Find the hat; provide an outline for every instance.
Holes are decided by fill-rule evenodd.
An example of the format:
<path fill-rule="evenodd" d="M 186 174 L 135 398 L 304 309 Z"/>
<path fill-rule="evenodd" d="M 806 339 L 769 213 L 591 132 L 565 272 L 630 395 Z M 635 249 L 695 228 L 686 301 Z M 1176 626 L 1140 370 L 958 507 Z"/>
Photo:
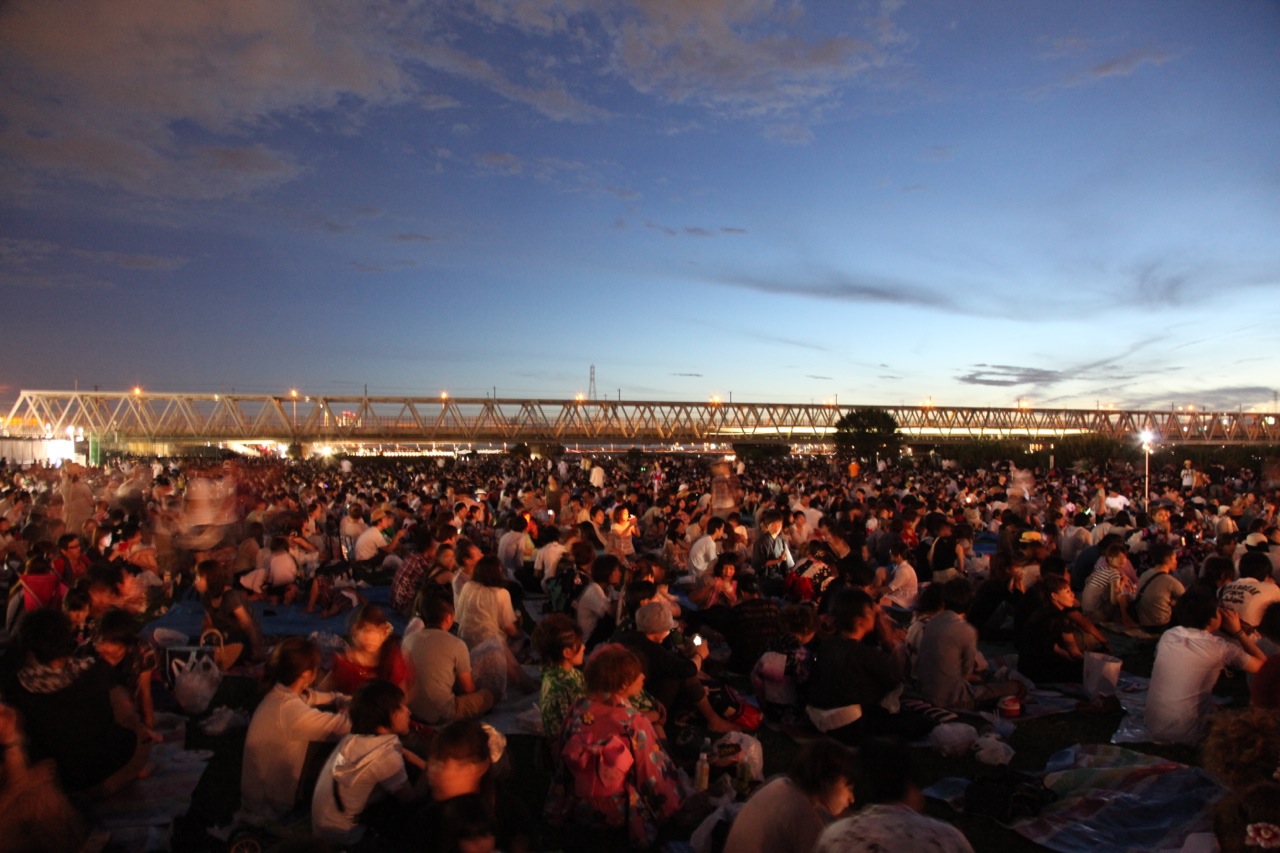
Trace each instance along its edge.
<path fill-rule="evenodd" d="M 1022 533 L 1019 541 L 1024 544 L 1043 541 L 1043 537 L 1040 532 L 1032 530 L 1022 531 Z"/>
<path fill-rule="evenodd" d="M 1219 506 L 1216 513 L 1220 516 L 1225 515 L 1229 512 L 1230 508 L 1229 506 L 1224 504 Z"/>
<path fill-rule="evenodd" d="M 370 516 L 370 523 L 376 523 L 380 520 L 386 517 L 387 514 L 385 510 L 381 509 L 375 509 Z"/>
<path fill-rule="evenodd" d="M 1269 542 L 1265 534 L 1261 532 L 1253 532 L 1246 537 L 1244 543 L 1247 548 L 1258 548 L 1265 549 L 1269 548 Z"/>
<path fill-rule="evenodd" d="M 646 634 L 653 634 L 672 631 L 674 627 L 674 622 L 669 605 L 665 602 L 659 601 L 653 601 L 639 608 L 635 618 L 637 627 L 640 632 Z"/>

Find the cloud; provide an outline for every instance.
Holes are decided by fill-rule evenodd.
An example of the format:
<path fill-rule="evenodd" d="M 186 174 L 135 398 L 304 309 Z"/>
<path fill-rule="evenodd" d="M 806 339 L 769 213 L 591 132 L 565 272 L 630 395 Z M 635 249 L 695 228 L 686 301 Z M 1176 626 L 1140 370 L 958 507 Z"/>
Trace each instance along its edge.
<path fill-rule="evenodd" d="M 1174 400 L 1185 400 L 1196 405 L 1197 409 L 1223 411 L 1264 404 L 1269 405 L 1273 402 L 1274 389 L 1266 386 L 1218 386 L 1214 387 L 1186 388 L 1160 394 L 1150 394 L 1127 398 L 1125 407 L 1141 409 L 1156 408 L 1165 408 Z"/>
<path fill-rule="evenodd" d="M 771 124 L 765 128 L 764 134 L 766 139 L 792 145 L 806 145 L 812 142 L 814 138 L 813 132 L 809 127 L 798 124 Z"/>
<path fill-rule="evenodd" d="M 870 41 L 845 35 L 807 37 L 768 33 L 769 25 L 784 21 L 795 31 L 804 22 L 797 6 L 764 0 L 746 3 L 721 0 L 648 0 L 629 12 L 619 6 L 618 17 L 603 20 L 613 44 L 613 66 L 636 90 L 675 102 L 701 105 L 735 116 L 772 116 L 816 103 L 832 95 L 840 84 L 870 68 L 878 53 Z M 885 33 L 882 17 L 868 24 L 878 33 Z"/>
<path fill-rule="evenodd" d="M 243 140 L 245 135 L 306 114 L 365 104 L 389 104 L 407 99 L 416 87 L 394 54 L 396 40 L 386 38 L 406 21 L 394 3 L 372 0 L 359 4 L 336 0 L 277 0 L 271 3 L 244 3 L 237 0 L 168 0 L 161 4 L 132 0 L 14 0 L 0 11 L 0 70 L 7 84 L 0 91 L 0 150 L 27 168 L 149 196 L 203 199 L 238 195 L 291 180 L 302 170 L 291 155 Z"/>
<path fill-rule="evenodd" d="M 953 311 L 959 307 L 947 296 L 901 280 L 869 276 L 859 276 L 842 273 L 832 273 L 810 281 L 766 278 L 750 274 L 727 275 L 717 279 L 716 283 L 772 294 L 804 297 L 842 302 L 884 304 L 925 307 Z"/>
<path fill-rule="evenodd" d="M 395 272 L 417 267 L 417 262 L 409 260 L 400 260 L 402 261 L 380 262 L 373 263 L 353 261 L 348 265 L 359 273 L 374 274 Z"/>
<path fill-rule="evenodd" d="M 1056 383 L 1064 378 L 1063 372 L 1059 371 L 1028 367 L 1021 367 L 1006 365 L 983 365 L 975 365 L 977 369 L 958 377 L 957 381 L 965 384 L 1004 387 L 1027 384 L 1044 385 Z"/>
<path fill-rule="evenodd" d="M 1145 66 L 1151 65 L 1156 66 L 1162 65 L 1174 58 L 1172 54 L 1156 49 L 1134 50 L 1124 55 L 1107 60 L 1069 78 L 1063 85 L 1069 87 L 1092 84 L 1109 78 L 1130 76 Z"/>
<path fill-rule="evenodd" d="M 443 239 L 437 236 L 411 232 L 404 232 L 394 235 L 391 239 L 397 242 L 414 242 L 430 244 L 438 242 Z"/>
<path fill-rule="evenodd" d="M 118 267 L 124 269 L 147 271 L 174 271 L 188 264 L 188 258 L 178 257 L 168 257 L 143 254 L 131 254 L 115 252 L 98 252 L 82 250 L 76 250 L 74 254 L 82 258 Z"/>
<path fill-rule="evenodd" d="M 455 98 L 448 95 L 434 93 L 425 95 L 418 99 L 417 103 L 425 110 L 431 111 L 447 109 L 453 109 L 461 106 L 460 102 Z"/>
<path fill-rule="evenodd" d="M 817 380 L 824 380 L 829 381 L 834 378 L 830 376 L 817 375 L 811 374 L 805 374 L 805 377 Z"/>
<path fill-rule="evenodd" d="M 669 375 L 680 377 L 688 377 L 701 378 L 705 375 L 701 373 L 685 372 L 674 372 Z"/>
<path fill-rule="evenodd" d="M 724 235 L 733 236 L 739 236 L 748 233 L 745 228 L 728 226 L 716 227 L 688 226 L 676 227 L 650 221 L 645 221 L 645 227 L 673 237 L 686 236 L 706 238 Z"/>
<path fill-rule="evenodd" d="M 484 171 L 504 175 L 517 175 L 523 173 L 524 163 L 515 155 L 510 153 L 492 152 L 487 152 L 475 157 L 475 164 Z"/>
<path fill-rule="evenodd" d="M 117 285 L 113 282 L 75 273 L 51 273 L 45 274 L 10 272 L 0 272 L 0 291 L 11 289 L 50 291 L 115 290 Z"/>

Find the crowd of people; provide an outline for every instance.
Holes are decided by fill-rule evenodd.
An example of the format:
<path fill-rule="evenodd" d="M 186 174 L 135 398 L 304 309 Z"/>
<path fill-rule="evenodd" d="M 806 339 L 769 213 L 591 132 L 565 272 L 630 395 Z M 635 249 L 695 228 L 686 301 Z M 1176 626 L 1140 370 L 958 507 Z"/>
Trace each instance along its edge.
<path fill-rule="evenodd" d="M 1156 742 L 1219 743 L 1250 721 L 1262 741 L 1280 731 L 1280 540 L 1277 488 L 1251 471 L 1157 469 L 1150 494 L 1127 464 L 1071 471 L 883 465 L 864 471 L 820 456 L 760 460 L 632 454 L 604 457 L 268 461 L 119 460 L 107 466 L 6 466 L 0 492 L 0 553 L 9 583 L 0 679 L 0 838 L 33 838 L 27 849 L 77 849 L 94 827 L 89 806 L 147 774 L 155 730 L 158 650 L 144 626 L 179 601 L 199 602 L 220 669 L 262 677 L 245 740 L 237 825 L 278 832 L 298 831 L 334 849 L 496 850 L 641 848 L 691 834 L 713 772 L 746 802 L 715 843 L 729 853 L 875 850 L 909 837 L 911 850 L 970 850 L 956 828 L 925 816 L 908 746 L 945 717 L 988 709 L 1037 685 L 1081 685 L 1088 654 L 1110 651 L 1113 636 L 1139 637 L 1156 646 L 1144 724 Z M 549 789 L 540 813 L 512 794 L 513 766 L 505 738 L 484 720 L 505 696 L 537 695 Z M 1218 824 L 1224 851 L 1277 822 L 1260 802 L 1274 794 L 1275 759 L 1263 775 L 1234 772 Z M 760 784 L 731 748 L 764 724 L 805 741 L 787 774 Z M 348 620 L 344 648 L 330 655 L 309 637 L 271 635 L 259 615 L 269 606 Z M 1224 667 L 1250 673 L 1251 714 L 1214 712 L 1212 691 Z M 1016 666 L 991 667 L 982 647 L 1016 652 Z"/>

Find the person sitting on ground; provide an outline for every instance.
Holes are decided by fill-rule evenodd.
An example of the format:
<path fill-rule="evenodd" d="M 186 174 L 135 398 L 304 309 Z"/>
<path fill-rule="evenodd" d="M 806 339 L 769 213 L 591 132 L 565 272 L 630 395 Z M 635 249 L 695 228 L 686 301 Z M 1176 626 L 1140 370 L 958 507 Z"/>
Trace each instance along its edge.
<path fill-rule="evenodd" d="M 1081 606 L 1085 615 L 1095 622 L 1122 622 L 1126 625 L 1136 625 L 1131 612 L 1131 604 L 1134 593 L 1134 585 L 1129 577 L 1133 569 L 1129 564 L 1127 548 L 1121 541 L 1107 547 L 1103 555 L 1086 581 L 1081 596 Z"/>
<path fill-rule="evenodd" d="M 909 850 L 913 853 L 972 853 L 972 847 L 962 833 L 952 825 L 923 815 L 924 801 L 911 751 L 901 739 L 873 738 L 862 746 L 857 757 L 854 793 L 861 807 L 851 816 L 837 821 L 826 828 L 814 848 L 814 853 L 873 853 L 886 850 Z"/>
<path fill-rule="evenodd" d="M 639 658 L 621 644 L 608 644 L 595 651 L 585 666 L 587 696 L 575 704 L 563 729 L 557 763 L 543 813 L 553 826 L 571 825 L 592 832 L 596 844 L 604 842 L 600 830 L 624 830 L 633 847 L 647 847 L 656 841 L 659 829 L 680 809 L 684 796 L 675 768 L 648 720 L 631 706 L 629 699 L 643 689 L 645 678 Z M 650 605 L 663 613 L 671 617 L 661 605 Z"/>
<path fill-rule="evenodd" d="M 411 541 L 411 552 L 403 561 L 393 577 L 390 604 L 397 611 L 406 612 L 412 605 L 415 596 L 428 569 L 435 559 L 437 551 L 437 542 L 426 527 L 415 528 Z"/>
<path fill-rule="evenodd" d="M 779 634 L 780 627 L 779 622 L 780 611 L 776 602 L 761 595 L 759 584 L 755 576 L 748 574 L 738 583 L 739 601 L 731 610 L 726 633 L 731 650 L 729 666 L 733 672 L 747 673 Z"/>
<path fill-rule="evenodd" d="M 497 640 L 505 660 L 508 681 L 527 693 L 537 689 L 537 683 L 526 674 L 516 658 L 509 641 L 520 637 L 521 633 L 501 565 L 496 557 L 486 555 L 476 563 L 471 579 L 464 585 L 456 601 L 455 609 L 459 635 L 471 650 L 490 640 Z"/>
<path fill-rule="evenodd" d="M 346 711 L 325 711 L 320 706 L 345 704 L 346 696 L 310 690 L 317 678 L 320 661 L 319 649 L 311 639 L 290 636 L 274 647 L 264 675 L 272 687 L 254 712 L 246 734 L 241 782 L 241 820 L 257 826 L 270 825 L 283 818 L 300 805 L 311 802 L 312 790 L 304 784 L 303 771 L 309 745 L 315 741 L 336 741 L 350 731 L 351 723 Z"/>
<path fill-rule="evenodd" d="M 687 638 L 680 653 L 663 645 L 675 626 L 669 609 L 663 602 L 653 601 L 640 608 L 636 615 L 637 632 L 623 635 L 618 640 L 640 658 L 646 678 L 647 692 L 658 705 L 650 715 L 653 723 L 661 725 L 664 713 L 673 715 L 682 711 L 697 711 L 711 731 L 721 732 L 738 731 L 738 727 L 718 714 L 712 706 L 705 686 L 698 678 L 701 665 L 709 654 L 707 644 L 697 635 Z"/>
<path fill-rule="evenodd" d="M 113 609 L 106 612 L 98 622 L 93 639 L 95 654 L 112 668 L 114 683 L 123 688 L 133 700 L 136 711 L 145 726 L 150 730 L 155 724 L 154 704 L 151 689 L 152 677 L 157 667 L 157 658 L 150 644 L 139 640 L 137 620 L 132 614 L 120 609 Z"/>
<path fill-rule="evenodd" d="M 1241 626 L 1240 615 L 1235 611 L 1218 605 L 1217 601 L 1201 590 L 1193 590 L 1180 600 L 1175 612 L 1177 626 L 1164 633 L 1157 646 L 1144 718 L 1147 728 L 1157 740 L 1191 743 L 1198 741 L 1204 733 L 1212 707 L 1212 689 L 1224 667 L 1237 668 L 1251 673 L 1260 670 L 1265 656 Z M 1221 629 L 1234 643 L 1215 635 Z"/>
<path fill-rule="evenodd" d="M 358 535 L 354 545 L 352 558 L 354 562 L 380 566 L 387 557 L 395 552 L 406 532 L 403 528 L 390 535 L 386 532 L 394 525 L 394 517 L 381 508 L 372 512 L 370 516 L 370 526 Z"/>
<path fill-rule="evenodd" d="M 321 619 L 327 619 L 347 610 L 354 609 L 365 602 L 358 591 L 350 564 L 345 562 L 336 562 L 318 567 L 312 582 L 306 609 L 308 614 L 318 611 Z"/>
<path fill-rule="evenodd" d="M 1154 542 L 1149 545 L 1148 557 L 1151 567 L 1140 578 L 1134 596 L 1132 608 L 1139 626 L 1148 631 L 1162 631 L 1171 625 L 1173 609 L 1177 601 L 1186 591 L 1181 582 L 1171 574 L 1177 569 L 1177 553 L 1174 548 L 1163 542 Z"/>
<path fill-rule="evenodd" d="M 1280 711 L 1280 651 L 1270 655 L 1251 681 L 1251 703 L 1255 706 Z M 1258 630 L 1269 649 L 1280 649 L 1280 603 L 1270 605 L 1264 612 Z"/>
<path fill-rule="evenodd" d="M 897 542 L 890 545 L 890 563 L 888 574 L 880 585 L 876 588 L 874 596 L 882 607 L 892 606 L 908 610 L 914 606 L 919 587 L 916 571 L 907 558 L 907 546 L 903 543 Z"/>
<path fill-rule="evenodd" d="M 906 671 L 908 682 L 914 682 L 916 678 L 916 666 L 919 656 L 921 642 L 925 628 L 929 621 L 942 612 L 945 607 L 942 594 L 944 584 L 932 583 L 922 589 L 918 596 L 911 623 L 907 626 L 906 639 L 907 666 Z"/>
<path fill-rule="evenodd" d="M 870 735 L 891 733 L 913 738 L 927 733 L 934 724 L 922 715 L 900 711 L 897 704 L 903 685 L 901 666 L 891 651 L 897 640 L 881 616 L 880 610 L 867 592 L 857 588 L 841 589 L 832 602 L 831 617 L 834 634 L 821 641 L 815 653 L 809 684 L 809 716 L 820 730 L 842 741 L 855 743 Z"/>
<path fill-rule="evenodd" d="M 1212 716 L 1201 751 L 1204 767 L 1228 790 L 1238 790 L 1260 781 L 1273 779 L 1280 762 L 1280 714 L 1275 710 L 1252 706 L 1247 708 L 1221 711 Z"/>
<path fill-rule="evenodd" d="M 216 656 L 218 665 L 224 670 L 243 662 L 258 659 L 263 647 L 262 636 L 246 595 L 239 590 L 228 588 L 229 578 L 226 568 L 216 560 L 204 560 L 197 565 L 194 588 L 199 596 L 204 610 L 203 630 L 215 629 L 220 633 L 223 641 Z"/>
<path fill-rule="evenodd" d="M 1241 556 L 1238 566 L 1239 578 L 1224 585 L 1219 592 L 1219 600 L 1223 606 L 1236 612 L 1245 630 L 1252 631 L 1257 627 L 1267 606 L 1280 601 L 1280 587 L 1272 577 L 1270 560 L 1264 553 L 1248 552 Z"/>
<path fill-rule="evenodd" d="M 1051 575 L 1042 579 L 1038 593 L 1044 602 L 1033 611 L 1018 637 L 1018 670 L 1035 683 L 1082 683 L 1084 653 L 1077 639 L 1071 613 L 1076 607 L 1075 595 L 1065 577 Z"/>
<path fill-rule="evenodd" d="M 972 592 L 967 579 L 957 578 L 942 584 L 942 594 L 945 610 L 928 621 L 923 629 L 916 669 L 921 697 L 935 706 L 955 710 L 990 709 L 1003 696 L 1025 694 L 1025 687 L 1016 680 L 994 681 L 985 671 L 985 662 L 977 648 L 978 632 L 965 621 L 965 614 L 972 599 Z"/>
<path fill-rule="evenodd" d="M 780 578 L 795 567 L 795 561 L 783 530 L 783 513 L 774 507 L 761 512 L 759 524 L 760 530 L 752 549 L 751 566 L 758 575 Z"/>
<path fill-rule="evenodd" d="M 85 792 L 94 799 L 110 796 L 149 772 L 148 758 L 152 736 L 136 713 L 130 695 L 116 684 L 110 665 L 96 658 L 73 658 L 74 642 L 67 616 L 59 610 L 41 609 L 28 614 L 19 625 L 17 637 L 22 663 L 13 682 L 5 687 L 4 694 L 23 717 L 29 755 L 33 762 L 52 759 L 64 789 L 69 793 Z"/>
<path fill-rule="evenodd" d="M 854 801 L 853 781 L 856 775 L 856 758 L 847 747 L 823 741 L 807 743 L 799 750 L 788 773 L 774 778 L 752 794 L 734 819 L 723 849 L 724 853 L 810 853 L 822 832 L 830 822 L 840 817 Z"/>
<path fill-rule="evenodd" d="M 352 698 L 349 710 L 352 731 L 340 741 L 321 769 L 311 802 L 311 830 L 320 839 L 338 845 L 355 845 L 364 838 L 367 828 L 376 831 L 385 824 L 396 821 L 403 815 L 403 807 L 428 794 L 428 778 L 423 772 L 416 785 L 410 785 L 405 762 L 413 763 L 421 772 L 427 768 L 424 760 L 403 749 L 400 738 L 409 732 L 410 713 L 403 691 L 391 682 L 375 678 L 361 685 Z"/>
<path fill-rule="evenodd" d="M 1280 835 L 1280 782 L 1264 781 L 1230 793 L 1215 805 L 1213 811 L 1213 829 L 1220 853 L 1250 853 L 1262 849 L 1274 848 Z"/>
<path fill-rule="evenodd" d="M 0 838 L 4 839 L 5 850 L 11 853 L 76 853 L 84 848 L 88 833 L 85 823 L 58 785 L 55 769 L 51 762 L 42 762 L 33 766 L 28 763 L 23 732 L 15 709 L 0 702 Z"/>
<path fill-rule="evenodd" d="M 606 554 L 595 557 L 590 570 L 591 580 L 581 592 L 573 606 L 577 615 L 577 620 L 590 649 L 611 636 L 616 626 L 614 615 L 617 595 L 616 588 L 621 581 L 622 573 L 621 563 L 615 555 Z"/>
<path fill-rule="evenodd" d="M 533 646 L 541 658 L 543 669 L 539 705 L 544 735 L 557 740 L 572 705 L 586 694 L 585 681 L 580 669 L 585 651 L 581 630 L 571 617 L 565 614 L 553 613 L 543 618 L 536 627 L 533 636 Z"/>
<path fill-rule="evenodd" d="M 639 533 L 638 521 L 630 513 L 629 509 L 624 504 L 614 508 L 611 515 L 611 523 L 606 535 L 606 551 L 619 557 L 622 561 L 629 561 L 635 553 L 634 537 Z"/>
<path fill-rule="evenodd" d="M 323 690 L 352 696 L 360 686 L 371 679 L 378 678 L 388 681 L 403 689 L 407 686 L 409 671 L 402 654 L 400 641 L 394 636 L 394 627 L 380 606 L 366 603 L 353 613 L 349 620 L 348 643 L 345 650 L 334 655 L 332 667 L 318 686 Z"/>
<path fill-rule="evenodd" d="M 700 615 L 704 620 L 707 612 L 717 607 L 732 608 L 737 602 L 737 583 L 735 579 L 739 557 L 734 553 L 724 553 L 717 558 L 713 566 L 709 582 L 696 588 L 690 595 L 690 599 L 703 611 Z M 721 618 L 720 625 L 725 622 Z"/>
<path fill-rule="evenodd" d="M 415 718 L 428 725 L 440 725 L 481 716 L 493 707 L 496 697 L 489 690 L 477 689 L 471 670 L 470 655 L 465 642 L 449 632 L 454 623 L 454 608 L 452 602 L 443 597 L 432 596 L 421 599 L 421 617 L 426 627 L 405 637 L 402 650 L 412 675 L 408 692 L 408 704 Z"/>

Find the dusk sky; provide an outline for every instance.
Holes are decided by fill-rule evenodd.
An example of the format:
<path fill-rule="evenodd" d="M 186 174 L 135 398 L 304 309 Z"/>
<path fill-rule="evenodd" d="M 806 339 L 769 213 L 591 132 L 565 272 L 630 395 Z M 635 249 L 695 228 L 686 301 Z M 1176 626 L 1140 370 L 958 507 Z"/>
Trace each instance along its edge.
<path fill-rule="evenodd" d="M 1244 2 L 856 2 L 844 0 L 9 0 L 0 9 L 0 304 L 6 323 L 0 401 L 6 408 L 21 388 L 264 393 L 431 395 L 566 398 L 585 392 L 593 363 L 600 396 L 647 399 L 900 404 L 987 405 L 1274 408 L 1280 335 L 1280 2 Z"/>

